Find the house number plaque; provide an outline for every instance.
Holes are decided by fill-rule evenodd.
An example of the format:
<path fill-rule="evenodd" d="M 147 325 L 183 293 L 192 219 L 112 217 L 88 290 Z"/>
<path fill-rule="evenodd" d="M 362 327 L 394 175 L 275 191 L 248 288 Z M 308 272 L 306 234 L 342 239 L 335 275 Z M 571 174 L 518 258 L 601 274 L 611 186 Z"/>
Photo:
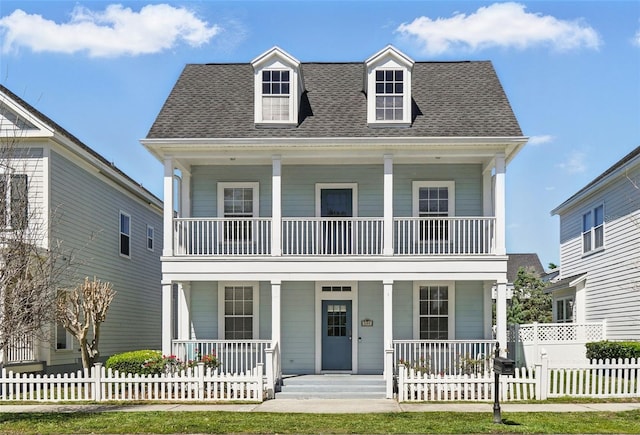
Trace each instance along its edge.
<path fill-rule="evenodd" d="M 365 319 L 361 320 L 361 326 L 364 327 L 372 327 L 373 325 L 373 320 L 371 319 Z"/>

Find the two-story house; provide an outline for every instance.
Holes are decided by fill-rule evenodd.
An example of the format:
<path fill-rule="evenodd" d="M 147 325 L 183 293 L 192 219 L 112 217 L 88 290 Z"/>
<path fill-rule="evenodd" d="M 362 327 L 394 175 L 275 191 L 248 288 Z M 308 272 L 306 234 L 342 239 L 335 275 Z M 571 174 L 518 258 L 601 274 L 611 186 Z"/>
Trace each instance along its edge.
<path fill-rule="evenodd" d="M 483 357 L 492 349 L 492 294 L 497 295 L 497 339 L 506 347 L 506 311 L 507 257 L 505 249 L 505 168 L 526 142 L 491 62 L 417 62 L 390 45 L 363 61 L 350 63 L 303 63 L 276 46 L 247 63 L 186 65 L 142 144 L 164 164 L 164 247 L 162 259 L 163 313 L 163 352 L 187 357 L 195 351 L 228 353 L 229 349 L 272 349 L 284 374 L 347 373 L 392 375 L 390 364 L 402 358 L 427 358 L 429 366 L 453 371 L 464 346 L 466 354 Z M 173 286 L 178 286 L 176 302 L 172 302 Z"/>
<path fill-rule="evenodd" d="M 552 214 L 560 217 L 560 276 L 547 290 L 553 294 L 553 316 L 555 322 L 593 323 L 606 321 L 606 338 L 640 340 L 640 146 L 631 152 L 553 210 Z"/>
<path fill-rule="evenodd" d="M 159 348 L 161 343 L 160 324 L 161 307 L 160 262 L 163 240 L 162 214 L 163 206 L 159 199 L 73 135 L 5 87 L 0 85 L 0 143 L 3 159 L 0 168 L 0 230 L 5 234 L 15 230 L 12 217 L 17 212 L 14 194 L 25 190 L 29 201 L 24 201 L 19 211 L 28 217 L 28 229 L 33 235 L 28 241 L 60 256 L 59 261 L 68 261 L 70 265 L 60 285 L 64 288 L 73 288 L 87 277 L 110 282 L 117 294 L 110 307 L 106 322 L 102 324 L 99 350 L 103 359 L 114 353 L 143 348 Z M 2 362 L 15 371 L 61 371 L 78 368 L 80 354 L 74 339 L 59 325 L 53 325 L 43 335 L 14 338 L 2 356 Z"/>

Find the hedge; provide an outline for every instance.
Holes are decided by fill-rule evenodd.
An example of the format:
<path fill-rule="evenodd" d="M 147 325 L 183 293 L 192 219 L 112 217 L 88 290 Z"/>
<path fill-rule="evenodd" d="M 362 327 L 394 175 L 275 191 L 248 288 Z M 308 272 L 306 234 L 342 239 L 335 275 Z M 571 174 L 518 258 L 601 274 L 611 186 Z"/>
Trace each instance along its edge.
<path fill-rule="evenodd" d="M 162 353 L 157 350 L 138 350 L 112 355 L 106 362 L 104 366 L 123 373 L 142 374 L 155 374 L 148 363 L 151 362 L 157 362 L 162 360 Z"/>
<path fill-rule="evenodd" d="M 624 342 L 599 341 L 599 342 L 586 343 L 586 357 L 590 360 L 594 359 L 598 360 L 602 359 L 603 360 L 607 359 L 611 360 L 616 359 L 625 359 L 640 358 L 640 342 L 632 342 L 628 341 Z"/>

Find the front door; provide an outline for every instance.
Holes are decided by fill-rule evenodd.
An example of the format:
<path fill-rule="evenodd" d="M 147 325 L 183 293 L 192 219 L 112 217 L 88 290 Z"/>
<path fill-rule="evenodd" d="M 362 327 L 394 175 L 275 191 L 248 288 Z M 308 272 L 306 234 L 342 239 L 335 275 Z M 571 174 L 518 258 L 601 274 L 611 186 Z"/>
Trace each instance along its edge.
<path fill-rule="evenodd" d="M 323 250 L 325 254 L 350 254 L 351 248 L 351 223 L 343 218 L 353 217 L 353 190 L 350 188 L 322 188 L 320 195 L 320 207 L 321 217 L 336 218 L 323 221 Z"/>
<path fill-rule="evenodd" d="M 351 307 L 352 301 L 348 300 L 322 300 L 322 370 L 352 371 L 352 324 Z"/>

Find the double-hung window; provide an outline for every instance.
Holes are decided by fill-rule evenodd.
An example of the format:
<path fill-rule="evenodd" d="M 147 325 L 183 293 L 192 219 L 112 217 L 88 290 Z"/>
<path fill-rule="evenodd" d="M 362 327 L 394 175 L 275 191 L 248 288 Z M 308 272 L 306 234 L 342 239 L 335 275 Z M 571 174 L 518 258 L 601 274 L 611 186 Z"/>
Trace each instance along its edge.
<path fill-rule="evenodd" d="M 603 248 L 604 244 L 604 210 L 603 205 L 599 205 L 583 214 L 582 218 L 583 228 L 582 236 L 583 240 L 583 253 L 588 253 Z"/>
<path fill-rule="evenodd" d="M 254 235 L 254 225 L 253 218 L 258 216 L 258 183 L 245 183 L 219 183 L 218 188 L 218 203 L 220 216 L 224 218 L 222 232 L 222 237 L 225 242 L 249 242 L 253 241 Z"/>
<path fill-rule="evenodd" d="M 286 70 L 264 70 L 262 73 L 262 121 L 288 121 L 290 118 L 290 71 Z"/>
<path fill-rule="evenodd" d="M 23 174 L 2 174 L 0 177 L 0 227 L 7 229 L 19 230 L 27 228 L 28 220 L 28 182 L 27 175 Z"/>
<path fill-rule="evenodd" d="M 154 227 L 149 225 L 147 225 L 147 248 L 150 252 L 154 250 Z"/>
<path fill-rule="evenodd" d="M 256 285 L 252 284 L 222 284 L 219 290 L 222 297 L 223 321 L 222 328 L 224 339 L 231 340 L 237 340 L 252 339 L 257 336 L 257 327 L 258 323 L 257 316 L 257 296 Z"/>
<path fill-rule="evenodd" d="M 414 182 L 413 187 L 414 216 L 420 218 L 417 222 L 417 236 L 419 241 L 424 242 L 443 242 L 449 240 L 449 222 L 448 217 L 453 215 L 455 202 L 454 193 L 455 187 L 454 182 L 446 182 Z"/>
<path fill-rule="evenodd" d="M 131 257 L 131 216 L 128 214 L 121 211 L 120 214 L 120 223 L 119 221 L 120 229 L 120 255 L 126 257 Z"/>
<path fill-rule="evenodd" d="M 556 299 L 556 321 L 559 323 L 569 323 L 573 322 L 574 298 L 572 297 L 565 297 L 567 298 Z"/>
<path fill-rule="evenodd" d="M 375 111 L 376 121 L 396 121 L 403 120 L 404 116 L 403 108 L 404 106 L 404 71 L 400 69 L 392 69 L 390 70 L 383 69 L 375 71 Z"/>
<path fill-rule="evenodd" d="M 450 290 L 448 285 L 420 285 L 418 289 L 418 333 L 419 339 L 432 340 L 444 340 L 449 339 L 450 295 Z"/>

